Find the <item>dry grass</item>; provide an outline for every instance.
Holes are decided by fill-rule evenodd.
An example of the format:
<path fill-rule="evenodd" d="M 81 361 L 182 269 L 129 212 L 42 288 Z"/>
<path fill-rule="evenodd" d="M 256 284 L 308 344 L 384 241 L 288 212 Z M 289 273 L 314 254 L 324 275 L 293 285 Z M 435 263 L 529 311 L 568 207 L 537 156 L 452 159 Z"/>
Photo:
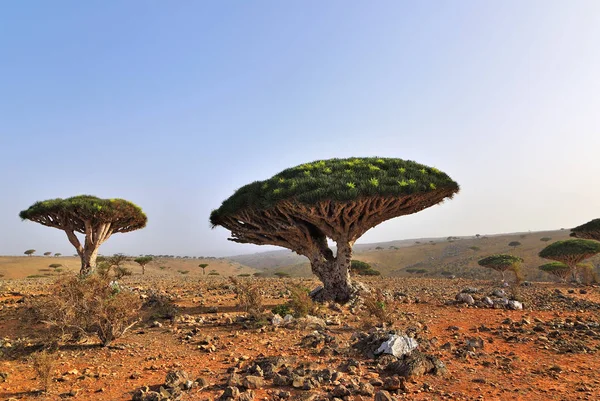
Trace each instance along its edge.
<path fill-rule="evenodd" d="M 54 369 L 56 364 L 56 355 L 45 350 L 35 354 L 30 357 L 30 362 L 36 373 L 41 387 L 44 392 L 48 392 L 51 386 L 52 382 Z"/>
<path fill-rule="evenodd" d="M 263 296 L 258 284 L 255 280 L 249 279 L 239 279 L 235 277 L 231 277 L 229 278 L 234 287 L 234 291 L 236 295 L 238 303 L 238 307 L 244 311 L 254 317 L 259 317 L 263 311 Z"/>

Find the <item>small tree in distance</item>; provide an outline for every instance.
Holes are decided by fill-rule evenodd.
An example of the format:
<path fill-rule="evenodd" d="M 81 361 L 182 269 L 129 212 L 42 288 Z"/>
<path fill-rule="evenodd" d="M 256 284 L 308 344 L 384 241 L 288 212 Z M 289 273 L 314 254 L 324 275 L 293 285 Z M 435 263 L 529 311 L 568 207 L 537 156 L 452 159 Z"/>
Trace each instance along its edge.
<path fill-rule="evenodd" d="M 144 276 L 145 272 L 145 266 L 153 260 L 154 259 L 150 256 L 143 256 L 135 259 L 133 260 L 137 263 L 142 267 L 142 273 Z"/>
<path fill-rule="evenodd" d="M 59 253 L 55 253 L 54 255 L 55 257 L 59 257 L 63 254 Z"/>
<path fill-rule="evenodd" d="M 511 241 L 508 245 L 514 249 L 515 249 L 522 244 L 518 241 Z"/>
<path fill-rule="evenodd" d="M 540 238 L 540 241 L 545 242 L 547 242 L 551 240 L 553 238 L 547 237 L 544 237 Z"/>
<path fill-rule="evenodd" d="M 19 216 L 24 220 L 30 220 L 46 226 L 57 228 L 65 231 L 70 243 L 74 246 L 81 261 L 80 275 L 85 276 L 90 274 L 94 271 L 99 248 L 112 234 L 129 232 L 145 227 L 147 218 L 140 208 L 131 202 L 121 199 L 102 199 L 88 195 L 82 195 L 64 199 L 60 198 L 37 202 L 27 209 L 20 212 Z M 82 244 L 75 233 L 80 233 L 85 236 L 85 240 Z"/>
<path fill-rule="evenodd" d="M 208 265 L 208 264 L 203 263 L 198 265 L 201 269 L 202 267 L 203 273 L 203 275 L 207 274 L 205 272 L 205 270 Z"/>
<path fill-rule="evenodd" d="M 579 282 L 577 271 L 577 265 L 584 260 L 600 253 L 600 243 L 592 240 L 580 239 L 568 240 L 558 241 L 549 245 L 541 251 L 540 250 L 539 256 L 543 258 L 561 262 L 568 266 L 574 280 Z"/>
<path fill-rule="evenodd" d="M 53 253 L 51 252 L 46 252 L 42 255 L 47 256 L 49 256 Z"/>
<path fill-rule="evenodd" d="M 28 256 L 32 256 L 36 251 L 35 249 L 29 249 L 24 252 L 24 254 Z"/>
<path fill-rule="evenodd" d="M 505 271 L 510 270 L 514 272 L 517 280 L 520 280 L 520 263 L 524 261 L 522 258 L 510 255 L 504 254 L 498 254 L 489 256 L 478 261 L 478 265 L 485 267 L 498 271 L 502 274 L 502 280 L 505 281 Z"/>

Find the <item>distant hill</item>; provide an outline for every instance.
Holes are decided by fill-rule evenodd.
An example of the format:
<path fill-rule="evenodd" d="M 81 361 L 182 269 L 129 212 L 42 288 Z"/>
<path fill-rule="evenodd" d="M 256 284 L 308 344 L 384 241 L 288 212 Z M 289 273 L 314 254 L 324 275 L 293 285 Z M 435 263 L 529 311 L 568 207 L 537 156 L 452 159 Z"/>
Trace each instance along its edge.
<path fill-rule="evenodd" d="M 430 238 L 383 242 L 385 243 L 361 244 L 354 246 L 354 258 L 367 262 L 386 276 L 403 277 L 423 276 L 428 277 L 443 277 L 449 275 L 466 278 L 485 279 L 500 275 L 476 264 L 479 259 L 494 253 L 507 253 L 522 257 L 525 261 L 522 267 L 526 280 L 551 280 L 550 276 L 539 271 L 537 267 L 546 261 L 537 256 L 540 250 L 552 242 L 569 238 L 569 230 L 548 231 L 462 237 Z M 266 275 L 272 275 L 277 272 L 283 272 L 295 277 L 311 276 L 310 265 L 307 259 L 288 250 L 281 250 L 227 258 L 262 272 Z M 600 256 L 589 260 L 598 267 L 600 263 Z M 514 241 L 522 244 L 513 248 L 507 244 Z M 542 238 L 551 238 L 548 242 L 541 241 Z"/>

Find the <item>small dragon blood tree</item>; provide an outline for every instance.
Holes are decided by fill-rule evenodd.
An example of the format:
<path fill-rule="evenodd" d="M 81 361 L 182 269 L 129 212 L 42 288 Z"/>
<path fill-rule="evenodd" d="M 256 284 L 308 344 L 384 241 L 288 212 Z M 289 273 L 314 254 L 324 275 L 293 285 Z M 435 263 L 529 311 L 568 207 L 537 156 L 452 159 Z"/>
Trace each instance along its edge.
<path fill-rule="evenodd" d="M 497 254 L 489 256 L 478 261 L 478 263 L 480 266 L 489 268 L 498 271 L 502 274 L 502 280 L 506 279 L 505 278 L 505 271 L 510 270 L 514 272 L 518 280 L 519 276 L 519 267 L 523 260 L 522 258 L 511 255 L 505 254 Z"/>
<path fill-rule="evenodd" d="M 400 216 L 415 213 L 453 197 L 459 190 L 458 184 L 441 171 L 415 162 L 392 158 L 347 158 L 315 161 L 287 169 L 267 180 L 254 182 L 239 189 L 209 216 L 212 227 L 221 226 L 231 231 L 231 242 L 283 246 L 309 258 L 312 271 L 323 283 L 323 288 L 314 294 L 315 299 L 322 301 L 346 302 L 354 295 L 360 286 L 351 280 L 349 272 L 353 245 L 366 231 L 387 220 Z M 328 245 L 328 238 L 337 244 L 336 254 Z"/>
<path fill-rule="evenodd" d="M 555 242 L 543 249 L 539 254 L 540 257 L 556 261 L 561 262 L 568 266 L 575 280 L 577 280 L 577 265 L 584 260 L 600 253 L 600 242 L 583 239 L 574 239 Z"/>
<path fill-rule="evenodd" d="M 582 239 L 588 239 L 593 240 L 600 241 L 600 217 L 599 219 L 595 219 L 588 222 L 575 228 L 571 229 L 571 233 L 570 236 Z"/>
<path fill-rule="evenodd" d="M 94 271 L 99 247 L 113 234 L 129 232 L 145 227 L 147 219 L 141 208 L 130 202 L 122 199 L 102 199 L 87 195 L 82 195 L 64 199 L 60 198 L 37 202 L 27 209 L 20 212 L 19 216 L 24 220 L 30 220 L 46 226 L 57 228 L 63 230 L 81 258 L 80 276 L 87 276 Z M 75 233 L 84 234 L 85 238 L 83 246 Z"/>
<path fill-rule="evenodd" d="M 571 271 L 571 268 L 562 262 L 558 262 L 554 262 L 546 263 L 546 264 L 539 266 L 539 270 L 547 273 L 559 278 L 562 281 L 566 281 Z"/>

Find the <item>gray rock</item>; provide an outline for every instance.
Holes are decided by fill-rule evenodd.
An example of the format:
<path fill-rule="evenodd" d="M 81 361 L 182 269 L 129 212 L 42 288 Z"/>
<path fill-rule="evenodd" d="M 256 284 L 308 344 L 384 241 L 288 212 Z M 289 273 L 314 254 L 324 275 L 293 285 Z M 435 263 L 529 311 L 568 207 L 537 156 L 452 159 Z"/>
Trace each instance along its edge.
<path fill-rule="evenodd" d="M 461 303 L 464 303 L 468 305 L 474 305 L 475 302 L 473 298 L 470 294 L 462 292 L 456 295 L 456 300 Z"/>
<path fill-rule="evenodd" d="M 174 370 L 168 372 L 165 379 L 165 386 L 169 388 L 183 388 L 189 380 L 187 372 L 180 370 Z"/>
<path fill-rule="evenodd" d="M 502 289 L 497 289 L 493 291 L 491 295 L 495 297 L 499 297 L 502 298 L 506 296 L 506 292 Z"/>
<path fill-rule="evenodd" d="M 265 382 L 263 378 L 259 376 L 247 376 L 242 379 L 242 386 L 248 389 L 258 389 L 262 388 L 265 384 Z"/>
<path fill-rule="evenodd" d="M 466 341 L 466 348 L 471 351 L 484 348 L 484 340 L 480 337 L 474 338 L 476 337 L 471 337 L 473 338 L 468 338 Z"/>
<path fill-rule="evenodd" d="M 253 391 L 249 390 L 247 392 L 241 393 L 237 399 L 237 401 L 251 401 L 255 399 L 255 395 L 254 395 Z"/>
<path fill-rule="evenodd" d="M 485 305 L 489 307 L 493 307 L 494 303 L 492 299 L 491 298 L 486 296 L 486 297 L 483 298 L 482 301 Z"/>

